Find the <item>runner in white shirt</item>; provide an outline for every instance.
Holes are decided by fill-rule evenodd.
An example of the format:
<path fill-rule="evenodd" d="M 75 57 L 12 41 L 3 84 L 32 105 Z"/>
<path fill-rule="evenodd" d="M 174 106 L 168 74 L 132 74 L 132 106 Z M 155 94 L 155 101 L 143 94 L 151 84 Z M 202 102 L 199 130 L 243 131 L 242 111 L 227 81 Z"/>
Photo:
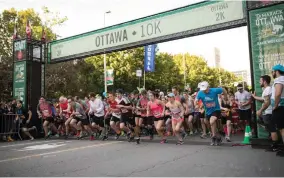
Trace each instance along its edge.
<path fill-rule="evenodd" d="M 251 110 L 251 93 L 250 93 L 244 89 L 242 84 L 240 84 L 237 86 L 237 90 L 238 90 L 235 94 L 235 99 L 238 105 L 239 109 L 239 113 L 241 124 L 242 129 L 244 130 L 245 126 L 245 125 L 244 121 L 251 126 L 251 119 L 252 115 Z"/>
<path fill-rule="evenodd" d="M 106 135 L 104 135 L 105 131 L 104 120 L 105 111 L 104 113 L 104 105 L 102 101 L 100 96 L 98 94 L 97 97 L 94 93 L 90 93 L 90 99 L 89 103 L 90 107 L 89 113 L 90 117 L 91 126 L 96 129 L 100 132 L 100 137 L 103 141 L 104 140 L 106 139 Z"/>

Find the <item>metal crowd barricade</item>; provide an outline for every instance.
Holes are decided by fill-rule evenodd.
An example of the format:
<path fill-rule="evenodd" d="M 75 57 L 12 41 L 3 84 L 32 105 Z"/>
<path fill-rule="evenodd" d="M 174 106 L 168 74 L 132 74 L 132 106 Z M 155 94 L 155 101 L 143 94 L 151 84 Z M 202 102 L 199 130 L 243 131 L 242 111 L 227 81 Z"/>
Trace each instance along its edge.
<path fill-rule="evenodd" d="M 22 141 L 22 139 L 20 133 L 20 124 L 21 124 L 20 120 L 16 120 L 16 114 L 3 114 L 1 115 L 0 116 L 0 134 L 1 136 L 5 136 L 10 135 L 17 134 Z"/>

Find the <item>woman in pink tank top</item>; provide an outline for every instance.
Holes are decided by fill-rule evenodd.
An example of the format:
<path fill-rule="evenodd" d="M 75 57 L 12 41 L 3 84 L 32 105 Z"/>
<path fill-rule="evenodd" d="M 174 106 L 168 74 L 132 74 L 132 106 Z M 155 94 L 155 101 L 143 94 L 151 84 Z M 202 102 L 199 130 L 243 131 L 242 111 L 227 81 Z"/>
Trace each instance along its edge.
<path fill-rule="evenodd" d="M 147 115 L 150 120 L 154 121 L 154 124 L 156 129 L 159 136 L 162 137 L 161 143 L 166 143 L 166 135 L 164 134 L 164 130 L 163 126 L 165 122 L 164 119 L 165 108 L 165 104 L 160 100 L 158 99 L 159 97 L 159 93 L 150 92 L 149 95 L 149 101 L 147 107 Z M 149 117 L 150 115 L 151 112 L 153 116 Z"/>

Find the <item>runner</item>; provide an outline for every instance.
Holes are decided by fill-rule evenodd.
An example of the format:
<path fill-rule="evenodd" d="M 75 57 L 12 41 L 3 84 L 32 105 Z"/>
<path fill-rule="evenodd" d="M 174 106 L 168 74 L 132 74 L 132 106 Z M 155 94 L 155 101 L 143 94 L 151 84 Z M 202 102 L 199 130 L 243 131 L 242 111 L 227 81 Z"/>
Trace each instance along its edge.
<path fill-rule="evenodd" d="M 90 140 L 92 140 L 93 133 L 90 127 L 90 124 L 86 114 L 85 111 L 80 103 L 74 101 L 76 100 L 72 99 L 71 98 L 70 103 L 71 107 L 73 111 L 70 117 L 72 118 L 71 123 L 70 123 L 80 134 L 78 138 L 79 139 L 81 139 L 83 137 L 82 126 L 83 124 L 84 129 L 88 132 L 90 136 Z"/>
<path fill-rule="evenodd" d="M 219 99 L 219 104 L 221 104 L 220 108 L 221 110 L 221 119 L 222 125 L 226 125 L 224 128 L 223 126 L 224 130 L 225 134 L 226 134 L 225 138 L 227 142 L 231 142 L 231 139 L 230 139 L 232 127 L 231 128 L 232 115 L 231 108 L 232 110 L 232 105 L 230 101 L 228 100 L 226 101 L 224 96 L 223 93 Z"/>
<path fill-rule="evenodd" d="M 164 132 L 163 124 L 164 126 L 164 119 L 165 107 L 164 103 L 160 100 L 158 99 L 159 97 L 159 93 L 150 92 L 149 95 L 149 101 L 147 105 L 147 115 L 149 120 L 154 120 L 154 125 L 158 134 L 162 139 L 160 143 L 167 143 L 166 136 L 163 132 Z M 149 117 L 150 115 L 151 112 L 154 115 L 151 117 Z M 152 135 L 154 134 L 152 133 L 151 133 Z"/>
<path fill-rule="evenodd" d="M 69 134 L 69 132 L 70 126 L 69 126 L 72 119 L 70 116 L 72 114 L 71 105 L 68 103 L 68 99 L 66 97 L 62 96 L 59 99 L 59 106 L 60 110 L 59 112 L 59 116 L 64 119 L 65 123 L 65 135 L 66 139 L 68 138 Z M 68 98 L 70 98 L 69 96 Z"/>
<path fill-rule="evenodd" d="M 54 119 L 52 115 L 52 109 L 50 103 L 48 103 L 45 99 L 45 97 L 41 96 L 40 98 L 39 111 L 39 118 L 42 118 L 43 120 L 43 127 L 45 135 L 45 139 L 47 139 L 51 136 L 51 132 L 48 131 L 49 126 L 51 127 L 54 132 L 55 132 L 57 137 L 59 136 L 58 133 L 58 132 L 54 124 L 53 125 Z"/>
<path fill-rule="evenodd" d="M 237 89 L 238 90 L 235 94 L 235 99 L 238 104 L 239 108 L 240 123 L 243 131 L 245 129 L 246 124 L 250 125 L 250 127 L 252 126 L 251 123 L 251 118 L 252 114 L 251 107 L 251 93 L 245 90 L 242 84 L 238 84 Z"/>
<path fill-rule="evenodd" d="M 102 140 L 106 140 L 107 138 L 105 134 L 104 116 L 105 115 L 104 110 L 104 105 L 102 101 L 98 95 L 97 97 L 94 93 L 90 93 L 89 107 L 90 105 L 89 113 L 88 113 L 90 117 L 91 126 L 99 131 L 100 137 Z M 94 135 L 91 135 L 90 139 L 93 140 L 94 140 Z"/>
<path fill-rule="evenodd" d="M 187 105 L 187 110 L 185 112 L 185 123 L 187 123 L 189 127 L 190 131 L 190 135 L 193 135 L 193 124 L 194 108 L 194 100 L 189 96 L 187 92 L 184 92 L 183 96 L 185 99 L 185 105 Z"/>
<path fill-rule="evenodd" d="M 205 81 L 200 83 L 200 90 L 197 95 L 195 102 L 196 106 L 198 104 L 198 100 L 200 100 L 202 101 L 206 111 L 206 118 L 209 119 L 211 127 L 212 134 L 211 145 L 220 145 L 222 141 L 222 140 L 221 136 L 217 133 L 217 119 L 220 118 L 221 110 L 220 112 L 220 107 L 218 99 L 218 94 L 224 93 L 224 100 L 227 101 L 228 99 L 227 92 L 225 89 L 221 88 L 209 88 L 209 86 L 208 82 Z"/>
<path fill-rule="evenodd" d="M 183 138 L 180 134 L 182 126 L 184 119 L 184 109 L 180 102 L 176 100 L 175 99 L 175 95 L 172 93 L 168 94 L 168 96 L 169 101 L 166 105 L 170 110 L 172 118 L 172 128 L 174 133 L 178 140 L 177 143 L 177 145 L 181 145 L 184 143 Z"/>
<path fill-rule="evenodd" d="M 238 105 L 235 100 L 235 97 L 234 96 L 230 96 L 231 105 L 232 117 L 233 128 L 232 129 L 232 133 L 237 133 L 239 129 L 239 118 Z"/>
<path fill-rule="evenodd" d="M 109 108 L 106 115 L 111 115 L 110 123 L 110 127 L 114 130 L 116 134 L 115 138 L 116 140 L 120 137 L 121 133 L 119 125 L 120 120 L 121 116 L 121 113 L 119 108 L 117 108 L 117 104 L 118 104 L 113 93 L 108 93 L 108 98 L 107 103 L 108 101 Z"/>
<path fill-rule="evenodd" d="M 172 86 L 172 92 L 175 96 L 175 100 L 179 101 L 180 103 L 181 99 L 181 98 L 178 92 L 178 88 L 174 86 L 173 88 Z"/>
<path fill-rule="evenodd" d="M 135 118 L 135 122 L 136 126 L 135 129 L 136 139 L 136 143 L 139 144 L 140 142 L 141 127 L 143 123 L 143 121 L 147 121 L 147 105 L 148 103 L 147 94 L 146 90 L 142 90 L 141 93 L 141 97 L 138 101 L 137 103 L 136 110 L 137 117 Z M 149 123 L 145 124 L 148 125 L 148 124 Z"/>

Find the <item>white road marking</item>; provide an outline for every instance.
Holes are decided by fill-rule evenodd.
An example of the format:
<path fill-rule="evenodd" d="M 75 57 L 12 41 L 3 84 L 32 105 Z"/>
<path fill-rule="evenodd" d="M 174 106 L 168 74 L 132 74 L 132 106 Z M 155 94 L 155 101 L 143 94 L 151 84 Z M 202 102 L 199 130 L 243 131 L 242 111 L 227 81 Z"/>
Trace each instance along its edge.
<path fill-rule="evenodd" d="M 18 144 L 11 144 L 3 146 L 0 146 L 0 148 L 14 147 L 19 146 L 27 145 L 39 143 L 43 143 L 54 142 L 60 141 L 58 140 L 52 140 L 48 141 L 32 141 L 24 143 Z"/>
<path fill-rule="evenodd" d="M 46 158 L 58 156 L 54 154 L 55 155 L 46 155 L 42 157 L 44 158 Z"/>
<path fill-rule="evenodd" d="M 38 157 L 42 156 L 51 155 L 55 154 L 60 153 L 71 151 L 74 151 L 82 149 L 98 147 L 103 146 L 119 143 L 124 142 L 122 141 L 117 141 L 115 142 L 111 142 L 99 144 L 92 145 L 79 147 L 75 148 L 73 148 L 62 150 L 51 152 L 50 152 L 39 154 L 30 155 L 22 157 L 9 158 L 9 159 L 0 160 L 0 163 L 12 161 L 25 159 L 28 158 Z"/>
<path fill-rule="evenodd" d="M 70 141 L 66 141 L 64 142 L 48 143 L 36 145 L 29 146 L 19 149 L 12 149 L 15 151 L 28 151 L 37 150 L 50 149 L 55 148 L 66 145 L 66 143 L 72 142 Z"/>

